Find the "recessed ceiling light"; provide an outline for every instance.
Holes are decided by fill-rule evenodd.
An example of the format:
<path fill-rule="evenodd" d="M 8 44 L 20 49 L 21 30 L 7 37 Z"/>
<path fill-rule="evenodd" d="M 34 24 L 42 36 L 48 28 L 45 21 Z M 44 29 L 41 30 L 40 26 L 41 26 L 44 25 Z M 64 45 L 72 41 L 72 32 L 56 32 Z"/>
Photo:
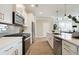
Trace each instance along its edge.
<path fill-rule="evenodd" d="M 40 14 L 43 14 L 43 12 L 40 12 Z"/>
<path fill-rule="evenodd" d="M 17 4 L 16 7 L 25 7 L 21 4 Z"/>
<path fill-rule="evenodd" d="M 31 7 L 35 7 L 36 6 L 32 4 Z"/>

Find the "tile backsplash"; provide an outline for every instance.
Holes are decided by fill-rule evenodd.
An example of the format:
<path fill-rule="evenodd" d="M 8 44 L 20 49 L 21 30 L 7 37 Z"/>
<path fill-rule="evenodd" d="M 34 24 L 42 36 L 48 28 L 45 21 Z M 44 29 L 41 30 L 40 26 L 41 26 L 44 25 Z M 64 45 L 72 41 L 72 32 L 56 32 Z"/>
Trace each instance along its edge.
<path fill-rule="evenodd" d="M 16 26 L 8 25 L 0 24 L 0 36 L 7 35 L 5 34 L 10 34 L 19 33 L 20 32 L 20 28 L 22 27 Z"/>
<path fill-rule="evenodd" d="M 7 31 L 8 26 L 3 24 L 0 24 L 0 33 L 3 33 Z"/>

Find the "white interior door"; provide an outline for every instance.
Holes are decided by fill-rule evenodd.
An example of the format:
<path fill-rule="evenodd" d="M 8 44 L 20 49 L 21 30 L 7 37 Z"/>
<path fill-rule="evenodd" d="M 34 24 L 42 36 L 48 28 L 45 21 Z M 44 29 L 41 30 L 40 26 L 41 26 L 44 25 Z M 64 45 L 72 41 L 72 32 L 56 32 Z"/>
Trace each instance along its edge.
<path fill-rule="evenodd" d="M 43 37 L 46 37 L 47 33 L 48 31 L 49 33 L 50 27 L 49 23 L 43 23 Z"/>

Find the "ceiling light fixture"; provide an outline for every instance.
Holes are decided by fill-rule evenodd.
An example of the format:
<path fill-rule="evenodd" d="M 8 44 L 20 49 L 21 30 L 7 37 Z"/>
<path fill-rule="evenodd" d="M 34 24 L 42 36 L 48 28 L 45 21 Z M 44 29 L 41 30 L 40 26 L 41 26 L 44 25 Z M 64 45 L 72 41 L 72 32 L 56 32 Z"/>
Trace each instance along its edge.
<path fill-rule="evenodd" d="M 67 7 L 65 3 L 64 5 L 64 9 L 65 11 L 64 16 L 68 16 L 66 15 L 67 9 L 66 11 Z"/>
<path fill-rule="evenodd" d="M 43 14 L 43 12 L 40 12 L 40 14 Z"/>
<path fill-rule="evenodd" d="M 31 7 L 35 7 L 36 6 L 32 4 Z"/>
<path fill-rule="evenodd" d="M 31 7 L 38 7 L 40 5 L 36 4 L 32 4 Z"/>

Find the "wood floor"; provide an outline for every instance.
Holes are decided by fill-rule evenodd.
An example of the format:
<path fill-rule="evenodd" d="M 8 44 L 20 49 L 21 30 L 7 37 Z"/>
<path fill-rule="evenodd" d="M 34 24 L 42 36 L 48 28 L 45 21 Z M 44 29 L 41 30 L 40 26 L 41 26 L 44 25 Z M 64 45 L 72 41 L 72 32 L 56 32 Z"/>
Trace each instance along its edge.
<path fill-rule="evenodd" d="M 47 38 L 37 38 L 34 44 L 32 44 L 29 50 L 29 55 L 53 55 L 53 51 L 51 47 L 49 45 L 46 39 Z"/>

